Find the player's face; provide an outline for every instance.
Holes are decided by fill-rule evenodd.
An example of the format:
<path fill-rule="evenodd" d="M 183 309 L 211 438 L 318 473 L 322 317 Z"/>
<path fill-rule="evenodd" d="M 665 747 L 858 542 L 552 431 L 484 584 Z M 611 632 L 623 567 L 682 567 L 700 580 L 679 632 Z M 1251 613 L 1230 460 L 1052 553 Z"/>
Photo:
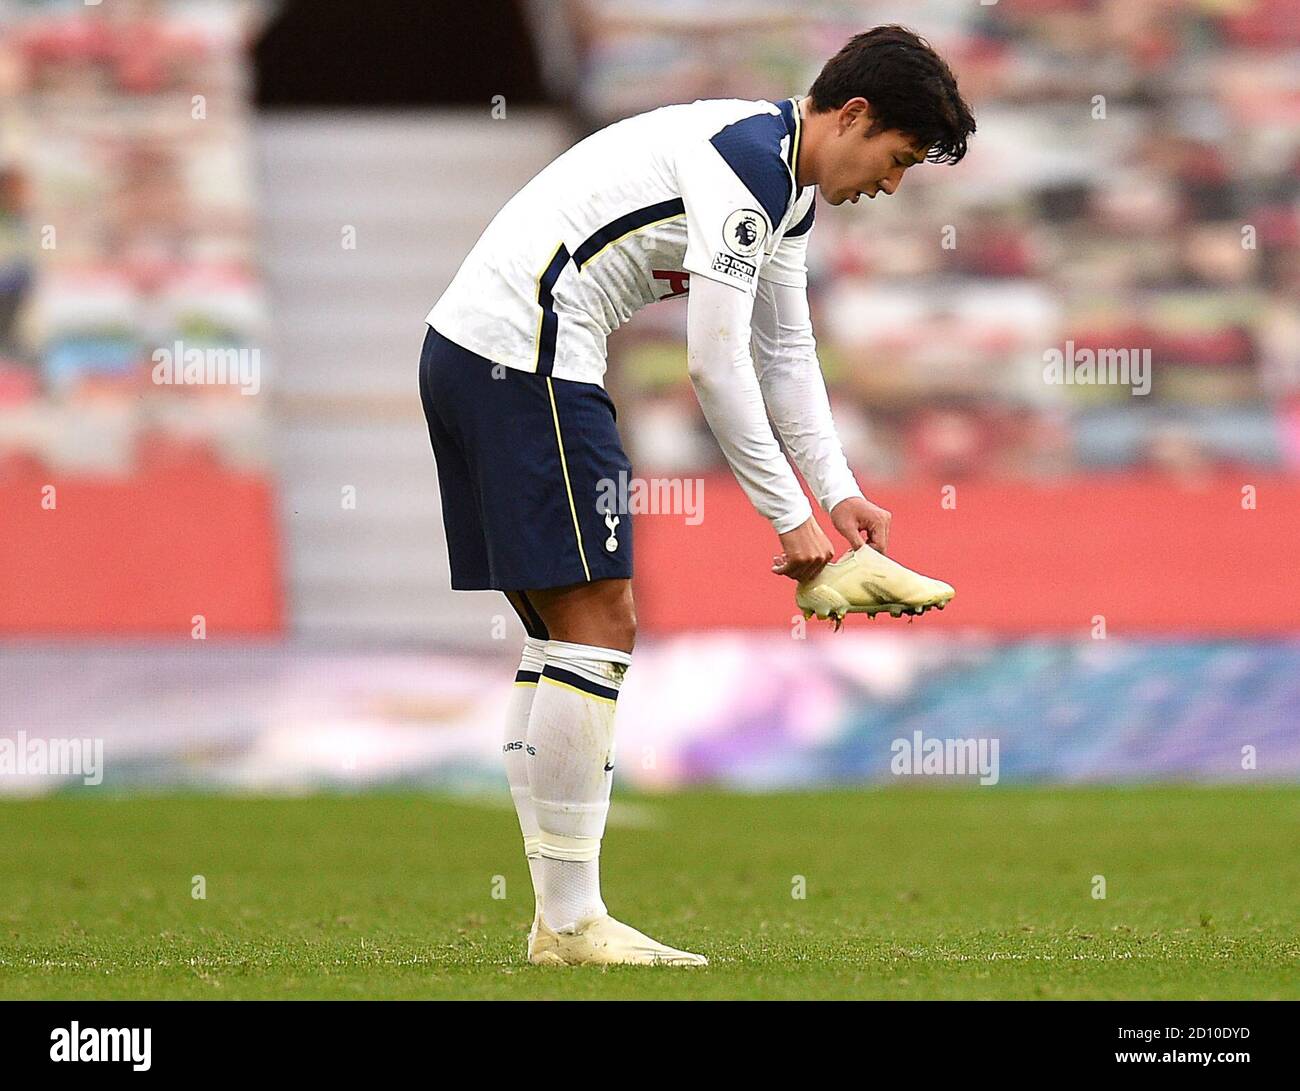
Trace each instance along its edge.
<path fill-rule="evenodd" d="M 867 135 L 873 123 L 865 100 L 857 99 L 842 108 L 837 126 L 831 135 L 819 185 L 820 194 L 833 206 L 847 202 L 856 203 L 863 194 L 872 200 L 880 193 L 893 194 L 901 183 L 903 175 L 908 168 L 923 160 L 927 149 L 916 145 L 912 138 L 897 130 L 884 130 Z M 855 103 L 861 103 L 861 108 L 852 109 Z"/>

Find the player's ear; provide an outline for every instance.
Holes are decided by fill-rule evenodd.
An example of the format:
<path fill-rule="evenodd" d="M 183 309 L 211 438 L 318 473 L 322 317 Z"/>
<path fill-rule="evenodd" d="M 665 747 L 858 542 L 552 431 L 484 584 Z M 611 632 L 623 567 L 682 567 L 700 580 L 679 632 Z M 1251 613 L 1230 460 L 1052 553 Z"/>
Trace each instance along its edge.
<path fill-rule="evenodd" d="M 843 131 L 856 123 L 861 124 L 868 129 L 871 115 L 870 104 L 865 98 L 856 97 L 846 101 L 839 111 L 840 130 Z"/>

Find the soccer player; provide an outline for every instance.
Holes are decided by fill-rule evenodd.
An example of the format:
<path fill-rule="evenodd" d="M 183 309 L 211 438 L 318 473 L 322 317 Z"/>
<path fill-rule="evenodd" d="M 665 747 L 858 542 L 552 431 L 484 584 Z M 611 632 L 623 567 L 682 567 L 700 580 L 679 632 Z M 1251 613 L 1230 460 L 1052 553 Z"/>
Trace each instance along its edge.
<path fill-rule="evenodd" d="M 607 335 L 647 303 L 686 296 L 687 368 L 707 421 L 740 485 L 780 539 L 772 571 L 801 582 L 816 575 L 834 554 L 771 427 L 848 546 L 886 549 L 891 515 L 865 499 L 848 466 L 832 420 L 809 317 L 805 255 L 818 197 L 833 205 L 895 193 L 909 167 L 961 160 L 976 124 L 948 66 L 921 37 L 888 25 L 855 36 L 826 64 L 807 95 L 778 102 L 711 100 L 668 106 L 618 122 L 582 140 L 540 172 L 494 217 L 427 318 L 419 382 L 438 470 L 453 589 L 504 591 L 528 634 L 505 724 L 505 764 L 534 887 L 536 911 L 527 951 L 533 963 L 707 964 L 705 957 L 667 947 L 609 916 L 599 888 L 599 855 L 613 781 L 615 708 L 635 637 L 630 519 L 611 507 L 609 483 L 630 472 L 604 382 Z"/>

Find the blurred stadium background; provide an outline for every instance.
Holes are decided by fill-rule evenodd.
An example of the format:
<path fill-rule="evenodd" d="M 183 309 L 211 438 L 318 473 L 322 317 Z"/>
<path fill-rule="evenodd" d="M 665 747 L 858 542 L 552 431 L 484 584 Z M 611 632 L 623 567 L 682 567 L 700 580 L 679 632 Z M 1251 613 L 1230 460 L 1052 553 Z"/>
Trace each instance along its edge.
<path fill-rule="evenodd" d="M 701 97 L 779 98 L 806 91 L 821 62 L 861 28 L 901 20 L 927 36 L 952 62 L 980 120 L 971 156 L 960 167 L 916 170 L 894 200 L 820 211 L 811 249 L 814 319 L 841 433 L 869 496 L 895 512 L 894 555 L 957 586 L 953 607 L 914 623 L 852 619 L 840 635 L 799 625 L 788 582 L 768 574 L 772 532 L 746 505 L 702 422 L 685 373 L 681 300 L 646 309 L 612 341 L 609 383 L 639 475 L 704 480 L 703 520 L 644 514 L 636 524 L 641 640 L 620 711 L 621 783 L 649 789 L 712 783 L 747 788 L 890 781 L 890 741 L 912 735 L 999 738 L 1003 781 L 1295 780 L 1300 773 L 1300 8 L 1288 0 L 1043 0 L 777 3 L 766 0 L 288 3 L 199 0 L 0 0 L 0 734 L 104 739 L 107 786 L 199 786 L 282 791 L 404 783 L 505 794 L 497 729 L 523 633 L 499 596 L 449 592 L 433 464 L 414 382 L 424 315 L 493 213 L 525 180 L 583 133 L 633 112 Z M 1152 391 L 1046 384 L 1043 353 L 1074 344 L 1151 350 Z M 176 345 L 243 351 L 256 383 L 169 386 L 155 381 L 156 352 Z M 59 778 L 2 776 L 0 793 L 48 792 Z"/>

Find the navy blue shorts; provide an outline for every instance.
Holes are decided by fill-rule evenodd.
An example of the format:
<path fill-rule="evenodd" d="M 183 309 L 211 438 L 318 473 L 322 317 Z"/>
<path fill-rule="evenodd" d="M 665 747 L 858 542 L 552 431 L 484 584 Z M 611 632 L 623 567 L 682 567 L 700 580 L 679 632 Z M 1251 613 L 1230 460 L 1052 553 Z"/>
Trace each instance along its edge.
<path fill-rule="evenodd" d="M 467 350 L 430 328 L 421 353 L 420 390 L 437 466 L 453 589 L 537 590 L 632 575 L 631 519 L 612 504 L 631 487 L 631 466 L 620 441 L 613 402 L 601 386 L 529 373 L 500 365 Z"/>

